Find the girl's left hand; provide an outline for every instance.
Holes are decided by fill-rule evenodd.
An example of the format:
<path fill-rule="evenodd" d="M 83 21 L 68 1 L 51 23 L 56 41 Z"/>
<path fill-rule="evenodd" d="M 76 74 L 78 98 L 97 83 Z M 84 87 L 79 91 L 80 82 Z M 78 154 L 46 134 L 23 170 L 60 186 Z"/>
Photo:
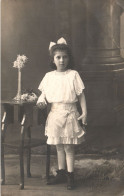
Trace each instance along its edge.
<path fill-rule="evenodd" d="M 82 114 L 79 118 L 78 116 L 78 120 L 82 120 L 82 124 L 87 125 L 87 115 L 86 114 Z"/>
<path fill-rule="evenodd" d="M 46 106 L 45 102 L 40 102 L 38 103 L 37 104 L 37 105 L 40 109 L 44 109 Z"/>

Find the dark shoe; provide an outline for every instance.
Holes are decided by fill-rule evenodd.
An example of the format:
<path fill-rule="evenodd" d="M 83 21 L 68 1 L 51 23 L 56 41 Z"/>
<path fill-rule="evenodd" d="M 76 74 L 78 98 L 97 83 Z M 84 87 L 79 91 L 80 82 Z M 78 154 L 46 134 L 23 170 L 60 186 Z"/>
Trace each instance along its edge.
<path fill-rule="evenodd" d="M 70 190 L 74 189 L 74 172 L 67 172 L 67 189 Z"/>
<path fill-rule="evenodd" d="M 55 171 L 57 172 L 57 175 L 54 177 L 50 179 L 49 180 L 47 183 L 47 185 L 50 185 L 62 183 L 66 182 L 66 173 L 64 169 L 59 170 Z"/>

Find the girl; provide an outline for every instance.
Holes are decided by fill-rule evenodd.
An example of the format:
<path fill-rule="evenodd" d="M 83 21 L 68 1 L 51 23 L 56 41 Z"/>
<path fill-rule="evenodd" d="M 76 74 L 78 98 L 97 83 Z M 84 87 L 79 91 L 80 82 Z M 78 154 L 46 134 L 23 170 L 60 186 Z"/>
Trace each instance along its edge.
<path fill-rule="evenodd" d="M 85 98 L 83 90 L 85 88 L 83 83 L 77 71 L 71 69 L 73 65 L 72 56 L 69 48 L 64 38 L 60 38 L 57 43 L 51 42 L 49 48 L 51 60 L 51 65 L 54 71 L 49 72 L 45 75 L 38 88 L 42 93 L 37 102 L 37 104 L 40 108 L 44 108 L 47 104 L 47 102 L 51 104 L 51 110 L 47 118 L 45 129 L 45 134 L 48 138 L 47 140 L 47 144 L 52 145 L 56 145 L 58 161 L 58 170 L 55 179 L 50 182 L 50 184 L 60 183 L 65 181 L 67 175 L 67 189 L 72 190 L 74 187 L 74 145 L 79 144 L 84 140 L 84 135 L 85 133 L 83 129 L 80 125 L 79 120 L 82 120 L 82 124 L 86 124 L 87 113 L 86 104 Z M 76 104 L 79 100 L 82 110 L 82 114 L 79 115 Z M 66 170 L 66 165 L 67 167 L 67 173 Z"/>

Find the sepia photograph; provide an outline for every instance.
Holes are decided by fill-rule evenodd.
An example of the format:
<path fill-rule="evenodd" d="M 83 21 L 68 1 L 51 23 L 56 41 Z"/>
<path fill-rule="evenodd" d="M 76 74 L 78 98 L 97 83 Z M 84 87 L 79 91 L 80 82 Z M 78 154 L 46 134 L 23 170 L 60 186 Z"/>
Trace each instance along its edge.
<path fill-rule="evenodd" d="M 124 0 L 1 0 L 1 196 L 99 196 L 124 196 Z"/>

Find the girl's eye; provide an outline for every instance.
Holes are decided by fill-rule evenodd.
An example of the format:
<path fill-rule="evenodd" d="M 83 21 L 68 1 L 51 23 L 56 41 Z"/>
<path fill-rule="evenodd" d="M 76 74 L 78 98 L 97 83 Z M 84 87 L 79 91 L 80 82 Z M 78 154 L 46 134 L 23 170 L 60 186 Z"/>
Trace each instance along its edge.
<path fill-rule="evenodd" d="M 56 56 L 56 59 L 62 59 L 60 58 L 66 59 L 69 57 L 66 55 L 62 57 L 60 56 Z"/>
<path fill-rule="evenodd" d="M 60 59 L 60 56 L 55 57 L 58 59 Z"/>

